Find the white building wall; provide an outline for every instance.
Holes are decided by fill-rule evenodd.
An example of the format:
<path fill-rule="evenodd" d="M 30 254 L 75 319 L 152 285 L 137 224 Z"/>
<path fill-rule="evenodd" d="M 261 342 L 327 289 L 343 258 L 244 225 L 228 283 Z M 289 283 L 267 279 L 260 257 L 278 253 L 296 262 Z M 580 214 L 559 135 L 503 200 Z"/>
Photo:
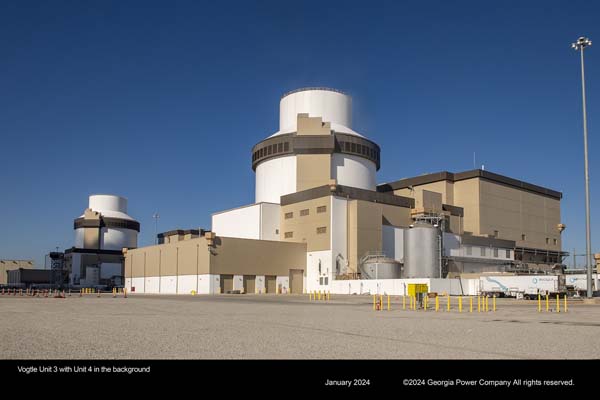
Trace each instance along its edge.
<path fill-rule="evenodd" d="M 260 225 L 260 240 L 266 240 L 279 241 L 280 239 L 279 231 L 280 227 L 280 213 L 281 207 L 279 204 L 267 203 L 260 203 L 261 208 Z"/>
<path fill-rule="evenodd" d="M 255 185 L 255 202 L 259 203 L 263 202 L 280 204 L 280 196 L 296 192 L 296 156 L 290 155 L 271 159 L 260 163 L 256 168 Z"/>
<path fill-rule="evenodd" d="M 332 281 L 333 266 L 332 253 L 331 249 L 325 251 L 307 252 L 307 271 L 306 288 L 308 291 L 319 290 L 329 290 L 328 288 Z M 328 277 L 328 285 L 320 285 L 320 277 Z M 321 264 L 321 272 L 319 275 L 319 260 Z"/>
<path fill-rule="evenodd" d="M 101 228 L 100 245 L 101 249 L 114 250 L 121 250 L 125 247 L 130 248 L 137 248 L 137 239 L 138 233 L 134 230 L 119 228 Z"/>
<path fill-rule="evenodd" d="M 220 275 L 210 275 L 210 286 L 211 294 L 219 294 L 220 292 Z"/>
<path fill-rule="evenodd" d="M 334 196 L 331 196 L 330 210 L 331 222 L 330 220 L 331 234 L 331 245 L 333 260 L 333 268 L 331 276 L 334 278 L 339 267 L 339 274 L 343 274 L 347 273 L 348 264 L 347 245 L 347 222 L 348 220 L 347 199 Z M 306 288 L 306 283 L 303 287 Z"/>
<path fill-rule="evenodd" d="M 289 276 L 278 276 L 276 277 L 276 281 L 277 289 L 279 294 L 285 294 L 289 292 Z"/>
<path fill-rule="evenodd" d="M 212 215 L 212 230 L 217 236 L 253 239 L 260 239 L 260 204 L 254 204 L 254 205 L 242 207 L 218 213 Z"/>
<path fill-rule="evenodd" d="M 160 278 L 158 277 L 147 277 L 146 276 L 145 281 L 144 293 L 151 294 L 159 294 L 160 292 Z"/>
<path fill-rule="evenodd" d="M 197 275 L 198 289 L 198 293 L 201 294 L 211 294 L 211 282 L 212 276 L 208 274 L 203 274 L 201 275 Z"/>
<path fill-rule="evenodd" d="M 197 290 L 197 275 L 180 275 L 177 280 L 177 294 L 191 294 L 191 292 Z"/>
<path fill-rule="evenodd" d="M 234 275 L 233 278 L 233 290 L 238 290 L 243 291 L 243 275 Z"/>
<path fill-rule="evenodd" d="M 231 237 L 260 240 L 279 240 L 280 208 L 280 204 L 260 203 L 212 214 L 212 229 L 218 236 Z"/>
<path fill-rule="evenodd" d="M 337 153 L 333 153 L 331 161 L 331 175 L 332 179 L 336 179 L 338 184 L 342 185 L 370 190 L 376 190 L 376 165 L 372 162 L 364 158 L 352 155 Z"/>
<path fill-rule="evenodd" d="M 265 276 L 263 275 L 257 275 L 255 279 L 255 285 L 256 293 L 265 293 Z"/>
<path fill-rule="evenodd" d="M 144 293 L 144 277 L 139 277 L 135 278 L 131 278 L 130 291 L 133 293 Z"/>
<path fill-rule="evenodd" d="M 160 293 L 163 294 L 176 294 L 177 292 L 177 276 L 163 276 L 161 277 L 160 278 Z"/>
<path fill-rule="evenodd" d="M 392 226 L 386 225 L 382 225 L 382 249 L 386 256 L 402 262 L 403 262 L 404 258 L 404 245 L 403 241 L 404 233 L 404 229 L 399 227 Z"/>
<path fill-rule="evenodd" d="M 423 278 L 419 279 L 396 279 L 374 280 L 336 280 L 330 286 L 331 293 L 340 294 L 368 294 L 397 295 L 408 295 L 408 284 L 427 284 L 429 292 L 435 292 L 439 295 L 448 293 L 453 296 L 462 295 L 477 295 L 476 287 L 478 283 L 478 279 L 462 279 L 462 283 L 457 279 L 436 279 Z"/>

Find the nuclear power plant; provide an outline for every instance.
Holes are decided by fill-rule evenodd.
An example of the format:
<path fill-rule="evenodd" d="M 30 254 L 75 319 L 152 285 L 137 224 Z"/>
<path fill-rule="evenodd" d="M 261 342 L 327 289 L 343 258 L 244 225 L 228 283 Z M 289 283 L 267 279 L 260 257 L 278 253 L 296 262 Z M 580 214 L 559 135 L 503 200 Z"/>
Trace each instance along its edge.
<path fill-rule="evenodd" d="M 341 91 L 327 88 L 305 88 L 286 93 L 280 100 L 279 129 L 258 142 L 251 151 L 251 166 L 255 172 L 255 203 L 212 214 L 211 229 L 178 229 L 161 233 L 158 245 L 136 248 L 135 240 L 139 224 L 127 216 L 118 202 L 94 204 L 90 198 L 90 209 L 76 221 L 78 252 L 98 257 L 108 250 L 115 258 L 123 246 L 125 286 L 135 293 L 301 293 L 318 290 L 334 293 L 361 293 L 387 287 L 388 292 L 401 291 L 406 282 L 422 282 L 451 292 L 469 279 L 488 273 L 551 273 L 563 267 L 562 260 L 568 253 L 561 251 L 561 233 L 564 229 L 560 216 L 561 192 L 480 169 L 460 172 L 439 172 L 378 184 L 376 178 L 383 149 L 366 135 L 352 129 L 352 98 Z M 106 225 L 107 231 L 83 231 L 98 228 L 99 218 L 109 222 L 119 213 L 121 225 Z M 81 263 L 72 263 L 71 274 L 79 279 L 89 279 Z"/>

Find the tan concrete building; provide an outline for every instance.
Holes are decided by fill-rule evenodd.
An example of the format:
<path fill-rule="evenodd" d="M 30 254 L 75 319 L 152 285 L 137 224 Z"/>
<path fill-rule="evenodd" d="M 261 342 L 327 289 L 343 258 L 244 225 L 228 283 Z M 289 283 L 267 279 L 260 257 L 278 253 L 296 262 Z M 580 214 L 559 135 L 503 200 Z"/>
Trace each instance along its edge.
<path fill-rule="evenodd" d="M 379 191 L 417 198 L 424 191 L 434 191 L 440 193 L 444 202 L 464 209 L 463 235 L 505 240 L 514 242 L 515 260 L 539 266 L 549 266 L 560 263 L 568 253 L 561 252 L 561 233 L 565 226 L 561 224 L 560 207 L 561 193 L 550 189 L 482 170 L 474 170 L 458 173 L 442 172 L 405 179 L 377 186 Z"/>
<path fill-rule="evenodd" d="M 12 270 L 23 269 L 33 269 L 35 268 L 33 260 L 18 260 L 0 259 L 0 285 L 6 285 L 8 281 L 7 278 L 7 272 Z"/>
<path fill-rule="evenodd" d="M 162 244 L 125 251 L 125 277 L 126 287 L 134 293 L 189 294 L 193 293 L 206 294 L 226 293 L 232 291 L 239 291 L 243 293 L 304 293 L 303 278 L 306 262 L 306 244 L 222 237 L 203 231 L 202 236 L 190 234 L 181 234 L 182 231 L 171 231 L 160 235 L 165 240 Z"/>

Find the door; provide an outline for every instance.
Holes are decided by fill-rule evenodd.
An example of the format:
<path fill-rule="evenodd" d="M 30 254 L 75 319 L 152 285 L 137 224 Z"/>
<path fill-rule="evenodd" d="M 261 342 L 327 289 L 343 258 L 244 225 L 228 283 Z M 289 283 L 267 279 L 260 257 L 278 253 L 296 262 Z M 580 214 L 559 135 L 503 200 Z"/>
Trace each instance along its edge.
<path fill-rule="evenodd" d="M 276 293 L 276 276 L 265 276 L 265 283 L 266 293 Z"/>
<path fill-rule="evenodd" d="M 303 271 L 301 270 L 290 270 L 290 285 L 291 293 L 296 294 L 302 294 L 303 292 Z"/>
<path fill-rule="evenodd" d="M 221 293 L 226 293 L 233 290 L 233 275 L 220 275 L 220 279 Z"/>
<path fill-rule="evenodd" d="M 246 293 L 255 293 L 255 276 L 245 275 L 243 279 L 243 284 L 245 294 Z"/>

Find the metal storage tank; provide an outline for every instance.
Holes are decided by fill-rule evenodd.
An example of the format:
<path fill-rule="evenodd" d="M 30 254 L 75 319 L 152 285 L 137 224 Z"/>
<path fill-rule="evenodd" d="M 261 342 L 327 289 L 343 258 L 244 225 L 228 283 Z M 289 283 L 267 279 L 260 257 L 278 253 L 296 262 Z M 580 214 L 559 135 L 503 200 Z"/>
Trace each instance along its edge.
<path fill-rule="evenodd" d="M 394 259 L 379 255 L 377 256 L 368 257 L 360 266 L 361 279 L 400 279 L 402 276 L 402 268 L 400 262 Z"/>
<path fill-rule="evenodd" d="M 440 230 L 426 223 L 416 223 L 413 227 L 405 231 L 404 236 L 404 278 L 440 278 L 439 242 Z"/>
<path fill-rule="evenodd" d="M 337 184 L 371 190 L 376 190 L 376 172 L 379 168 L 379 147 L 352 129 L 352 100 L 350 96 L 338 90 L 327 88 L 302 88 L 284 94 L 280 101 L 280 122 L 279 131 L 257 144 L 253 150 L 253 167 L 255 171 L 255 202 L 280 203 L 280 197 L 297 191 L 297 175 L 302 171 L 297 171 L 297 154 L 314 154 L 304 149 L 296 151 L 293 147 L 293 136 L 297 131 L 297 122 L 298 114 L 307 114 L 311 117 L 321 117 L 323 122 L 331 123 L 331 131 L 335 133 L 338 141 L 349 142 L 353 139 L 361 144 L 353 152 L 338 148 L 331 154 L 330 177 L 337 180 Z M 272 153 L 270 148 L 267 155 L 257 160 L 255 151 L 273 142 L 276 146 L 289 136 L 291 140 L 283 147 Z M 313 150 L 315 154 L 323 154 L 320 150 Z"/>

